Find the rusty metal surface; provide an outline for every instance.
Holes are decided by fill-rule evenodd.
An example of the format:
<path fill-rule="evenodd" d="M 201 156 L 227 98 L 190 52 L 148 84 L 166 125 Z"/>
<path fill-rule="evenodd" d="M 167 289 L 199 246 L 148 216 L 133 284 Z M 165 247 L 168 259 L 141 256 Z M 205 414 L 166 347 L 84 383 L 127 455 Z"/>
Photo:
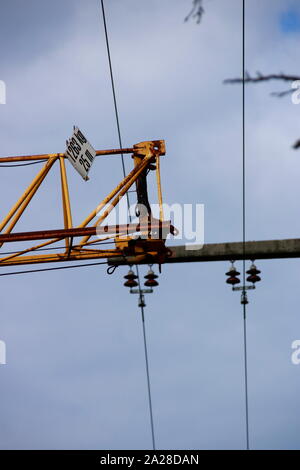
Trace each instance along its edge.
<path fill-rule="evenodd" d="M 300 239 L 284 239 L 282 240 L 248 241 L 245 245 L 245 254 L 242 242 L 206 244 L 200 249 L 188 250 L 185 245 L 168 247 L 172 254 L 165 259 L 165 263 L 207 262 L 212 261 L 251 260 L 285 259 L 300 258 Z M 120 257 L 117 257 L 108 259 L 108 265 L 136 264 L 147 264 L 147 260 L 130 257 L 125 260 Z"/>
<path fill-rule="evenodd" d="M 75 228 L 67 229 L 49 230 L 4 234 L 0 234 L 0 243 L 28 241 L 37 240 L 57 238 L 63 239 L 64 238 L 102 235 L 124 233 L 133 233 L 143 231 L 147 231 L 148 229 L 155 230 L 167 230 L 170 226 L 170 221 L 166 221 L 159 224 L 151 224 L 147 225 L 133 224 L 127 224 L 111 226 L 106 226 Z"/>
<path fill-rule="evenodd" d="M 65 167 L 65 153 L 4 157 L 0 158 L 0 163 L 34 161 L 42 160 L 45 164 L 0 224 L 0 249 L 4 243 L 19 242 L 25 242 L 39 240 L 44 242 L 34 246 L 19 248 L 14 252 L 0 254 L 0 266 L 77 260 L 116 256 L 127 256 L 134 255 L 140 259 L 155 257 L 161 264 L 170 253 L 165 246 L 165 241 L 169 233 L 174 234 L 175 230 L 170 221 L 162 221 L 151 216 L 151 210 L 146 214 L 139 214 L 138 223 L 109 226 L 105 224 L 105 220 L 113 209 L 134 183 L 138 185 L 138 203 L 147 201 L 149 205 L 146 182 L 146 169 L 154 169 L 161 155 L 165 155 L 165 142 L 161 140 L 141 142 L 130 148 L 102 150 L 95 151 L 97 155 L 131 154 L 134 161 L 134 168 L 97 206 L 85 219 L 82 224 L 76 227 L 72 226 L 71 204 Z M 64 225 L 63 229 L 31 231 L 11 233 L 44 180 L 50 169 L 58 159 L 60 163 L 60 170 L 62 197 L 62 205 Z M 123 238 L 129 235 L 130 243 L 121 250 L 116 246 L 113 250 L 101 249 L 87 249 L 88 245 L 106 240 Z M 54 252 L 46 255 L 38 253 L 46 246 L 53 245 L 61 240 L 65 241 L 64 251 L 60 253 Z M 109 203 L 109 207 L 99 215 L 100 210 L 104 207 Z M 82 237 L 81 241 L 73 243 L 73 238 Z M 98 218 L 92 226 L 87 226 L 94 218 Z M 98 237 L 90 242 L 89 237 Z M 159 203 L 163 203 L 161 197 Z"/>
<path fill-rule="evenodd" d="M 46 160 L 53 157 L 60 157 L 67 158 L 64 153 L 57 153 L 53 154 L 44 154 L 34 155 L 18 156 L 14 156 L 0 157 L 0 163 L 9 163 L 27 161 Z M 96 156 L 116 155 L 119 154 L 129 154 L 134 153 L 135 149 L 133 148 L 125 148 L 121 150 L 120 149 L 96 150 Z"/>
<path fill-rule="evenodd" d="M 9 163 L 26 161 L 45 160 L 55 157 L 59 158 L 60 157 L 67 158 L 64 153 L 54 153 L 52 154 L 40 154 L 34 155 L 14 156 L 10 156 L 0 157 L 0 163 Z M 139 153 L 139 149 L 143 149 L 143 143 L 134 145 L 135 146 L 128 148 L 119 149 L 96 150 L 96 156 L 103 156 L 114 155 Z M 161 155 L 165 155 L 165 143 L 163 140 L 151 141 L 153 148 Z"/>

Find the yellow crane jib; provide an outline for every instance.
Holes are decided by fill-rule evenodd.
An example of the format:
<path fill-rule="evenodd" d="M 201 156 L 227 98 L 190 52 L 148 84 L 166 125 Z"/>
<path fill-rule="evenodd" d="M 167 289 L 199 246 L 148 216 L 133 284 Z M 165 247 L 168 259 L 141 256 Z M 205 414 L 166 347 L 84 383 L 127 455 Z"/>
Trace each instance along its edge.
<path fill-rule="evenodd" d="M 163 140 L 141 142 L 130 148 L 102 150 L 96 150 L 96 156 L 123 154 L 131 154 L 134 162 L 134 167 L 126 177 L 113 189 L 79 225 L 74 226 L 73 222 L 67 175 L 65 163 L 67 156 L 63 153 L 5 157 L 0 157 L 0 164 L 24 162 L 45 161 L 44 165 L 15 204 L 0 223 L 0 266 L 56 262 L 95 259 L 100 258 L 133 257 L 137 260 L 148 259 L 153 263 L 163 263 L 170 252 L 164 244 L 169 233 L 175 234 L 176 230 L 169 221 L 164 221 L 162 193 L 160 173 L 160 157 L 166 154 L 165 144 Z M 14 232 L 15 227 L 48 174 L 58 160 L 59 165 L 62 202 L 62 217 L 64 228 L 24 232 Z M 105 225 L 107 217 L 135 183 L 137 197 L 136 212 L 138 223 L 119 224 L 114 226 Z M 153 217 L 147 191 L 147 176 L 150 171 L 155 171 L 159 209 L 159 218 Z M 21 248 L 13 252 L 3 253 L 3 246 L 12 242 L 27 242 L 30 241 L 40 241 L 31 247 Z M 113 243 L 113 249 L 102 248 L 100 243 L 109 240 Z M 58 251 L 57 243 L 64 241 L 64 246 Z M 100 211 L 105 208 L 104 213 Z"/>

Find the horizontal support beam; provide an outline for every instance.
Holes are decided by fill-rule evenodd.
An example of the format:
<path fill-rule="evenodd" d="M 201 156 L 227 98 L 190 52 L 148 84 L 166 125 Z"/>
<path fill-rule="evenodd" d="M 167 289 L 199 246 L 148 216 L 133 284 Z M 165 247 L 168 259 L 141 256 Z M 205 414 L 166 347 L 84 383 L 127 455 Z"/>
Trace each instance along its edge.
<path fill-rule="evenodd" d="M 96 250 L 93 252 L 80 252 L 76 253 L 74 250 L 71 254 L 61 253 L 40 254 L 27 256 L 21 256 L 6 260 L 7 261 L 0 261 L 0 267 L 24 265 L 38 264 L 49 263 L 56 263 L 89 260 L 101 259 L 111 257 L 117 250 Z"/>
<path fill-rule="evenodd" d="M 32 155 L 22 156 L 0 157 L 0 163 L 6 163 L 21 162 L 28 161 L 47 160 L 54 157 L 60 157 L 67 158 L 64 153 L 57 153 L 55 154 L 48 154 Z M 121 150 L 120 149 L 98 150 L 96 152 L 96 156 L 114 155 L 121 154 L 130 154 L 134 153 L 135 149 L 133 148 L 125 148 Z"/>
<path fill-rule="evenodd" d="M 283 239 L 283 240 L 249 241 L 245 243 L 245 252 L 242 242 L 223 243 L 209 244 L 205 244 L 202 249 L 194 249 L 196 250 L 187 249 L 185 245 L 179 246 L 168 246 L 171 252 L 171 256 L 166 258 L 165 263 L 207 262 L 212 261 L 250 260 L 267 259 L 294 258 L 300 258 L 300 239 Z M 114 265 L 137 264 L 148 264 L 149 260 L 136 262 L 134 257 L 128 257 L 125 261 L 124 258 L 108 258 L 108 265 Z"/>
<path fill-rule="evenodd" d="M 148 224 L 127 224 L 111 226 L 99 226 L 67 229 L 49 230 L 28 232 L 24 232 L 4 234 L 0 234 L 0 244 L 10 242 L 18 242 L 57 238 L 61 239 L 68 238 L 90 236 L 88 237 L 99 235 L 97 236 L 112 234 L 126 234 L 138 232 L 145 232 L 149 230 L 153 231 L 167 229 L 168 234 L 170 230 L 170 221 L 155 223 L 152 221 Z"/>
<path fill-rule="evenodd" d="M 132 147 L 128 148 L 122 148 L 103 150 L 96 150 L 96 156 L 116 155 L 131 154 L 140 155 L 145 156 L 150 148 L 154 156 L 158 154 L 161 155 L 165 155 L 165 142 L 162 140 L 156 140 L 152 141 L 147 141 L 136 144 Z M 36 155 L 14 156 L 10 156 L 0 157 L 0 163 L 8 163 L 30 161 L 48 160 L 48 159 L 56 157 L 57 158 L 69 158 L 63 153 L 55 153 L 53 154 L 40 154 Z"/>
<path fill-rule="evenodd" d="M 241 242 L 210 244 L 205 244 L 201 250 L 186 250 L 185 246 L 178 246 L 168 247 L 172 254 L 165 259 L 165 263 L 205 262 L 212 261 L 223 261 L 240 260 L 244 259 L 249 260 L 295 258 L 300 258 L 300 239 L 287 239 L 285 240 L 258 241 L 246 242 L 245 249 L 245 257 L 243 254 L 243 245 Z M 94 259 L 103 258 L 107 258 L 108 265 L 149 264 L 149 259 L 143 260 L 141 256 L 139 261 L 133 257 L 115 256 L 116 250 L 96 250 L 93 252 L 72 252 L 71 256 L 64 254 L 66 253 L 59 254 L 39 255 L 26 257 L 22 256 L 15 259 L 0 262 L 0 266 L 30 264 Z"/>
<path fill-rule="evenodd" d="M 48 230 L 40 231 L 24 232 L 4 234 L 0 234 L 0 244 L 4 243 L 13 242 L 18 242 L 39 240 L 56 238 L 59 239 L 84 236 L 85 235 L 89 235 L 91 236 L 96 235 L 96 227 L 89 227 L 87 228 L 74 228 L 68 229 Z"/>

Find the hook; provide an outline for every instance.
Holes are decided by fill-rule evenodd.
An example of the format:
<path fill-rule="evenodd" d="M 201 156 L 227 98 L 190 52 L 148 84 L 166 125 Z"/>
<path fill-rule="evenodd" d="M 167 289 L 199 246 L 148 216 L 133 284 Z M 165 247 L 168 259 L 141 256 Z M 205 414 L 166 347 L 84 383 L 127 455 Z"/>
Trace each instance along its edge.
<path fill-rule="evenodd" d="M 107 274 L 110 275 L 114 274 L 115 270 L 120 266 L 116 265 L 113 265 L 115 266 L 109 266 L 107 269 Z"/>

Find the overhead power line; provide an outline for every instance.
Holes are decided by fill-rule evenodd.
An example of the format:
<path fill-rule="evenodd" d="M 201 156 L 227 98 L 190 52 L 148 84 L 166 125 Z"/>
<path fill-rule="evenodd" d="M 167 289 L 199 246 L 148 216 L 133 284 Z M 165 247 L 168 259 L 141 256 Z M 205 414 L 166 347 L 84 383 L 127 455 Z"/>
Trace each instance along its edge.
<path fill-rule="evenodd" d="M 49 268 L 44 268 L 35 270 L 31 270 L 21 271 L 11 272 L 1 273 L 0 276 L 6 276 L 24 274 L 29 274 L 39 272 L 53 271 L 66 269 L 70 269 L 88 267 L 93 266 L 104 265 L 108 263 L 106 262 L 98 262 L 96 263 L 91 263 L 75 265 L 68 266 L 64 266 Z"/>
<path fill-rule="evenodd" d="M 243 245 L 243 285 L 245 288 L 246 282 L 246 272 L 245 261 L 246 243 L 246 137 L 245 114 L 245 81 L 246 77 L 245 66 L 245 0 L 242 0 L 242 74 L 243 79 L 242 84 L 242 156 L 242 223 Z M 248 375 L 247 352 L 247 319 L 246 304 L 245 300 L 242 304 L 243 312 L 243 316 L 244 362 L 245 395 L 245 415 L 246 437 L 246 447 L 248 451 L 250 449 L 249 440 L 249 417 L 248 394 Z M 246 299 L 246 290 L 244 290 L 242 295 L 244 300 Z"/>
<path fill-rule="evenodd" d="M 41 163 L 45 163 L 45 160 L 37 160 L 39 161 L 28 162 L 30 163 L 16 164 L 1 164 L 0 167 L 5 168 L 18 167 L 22 167 L 26 166 L 33 165 Z"/>
<path fill-rule="evenodd" d="M 67 248 L 64 246 L 66 245 L 62 246 L 54 246 L 47 248 L 39 248 L 31 250 L 30 251 L 38 252 L 45 251 L 59 250 Z M 104 245 L 113 244 L 115 243 L 114 240 L 110 240 L 112 241 L 99 242 L 93 243 L 89 245 L 89 249 L 93 249 L 94 246 Z M 11 255 L 21 253 L 19 252 L 23 250 L 18 250 L 19 251 L 0 252 L 0 254 L 1 256 L 6 255 Z M 75 246 L 74 244 L 73 249 L 76 249 L 76 245 Z M 24 250 L 27 250 L 26 247 Z"/>
<path fill-rule="evenodd" d="M 138 280 L 141 314 L 142 320 L 143 334 L 144 344 L 145 360 L 147 381 L 148 395 L 149 408 L 151 431 L 152 441 L 152 445 L 154 451 L 155 449 L 155 439 L 154 426 L 152 405 L 150 376 L 149 369 L 148 354 L 146 338 L 145 320 L 141 289 L 141 284 L 140 279 L 139 270 L 137 265 L 135 265 L 136 272 Z M 112 63 L 109 41 L 105 9 L 104 4 L 104 0 L 101 0 L 102 14 L 106 43 L 107 52 L 111 82 L 115 114 L 119 143 L 121 151 L 123 147 L 120 126 L 120 122 L 117 102 L 115 84 Z M 126 176 L 126 172 L 124 158 L 123 154 L 121 154 L 122 166 L 124 179 Z M 129 194 L 126 193 L 129 218 L 130 223 L 131 222 Z"/>

